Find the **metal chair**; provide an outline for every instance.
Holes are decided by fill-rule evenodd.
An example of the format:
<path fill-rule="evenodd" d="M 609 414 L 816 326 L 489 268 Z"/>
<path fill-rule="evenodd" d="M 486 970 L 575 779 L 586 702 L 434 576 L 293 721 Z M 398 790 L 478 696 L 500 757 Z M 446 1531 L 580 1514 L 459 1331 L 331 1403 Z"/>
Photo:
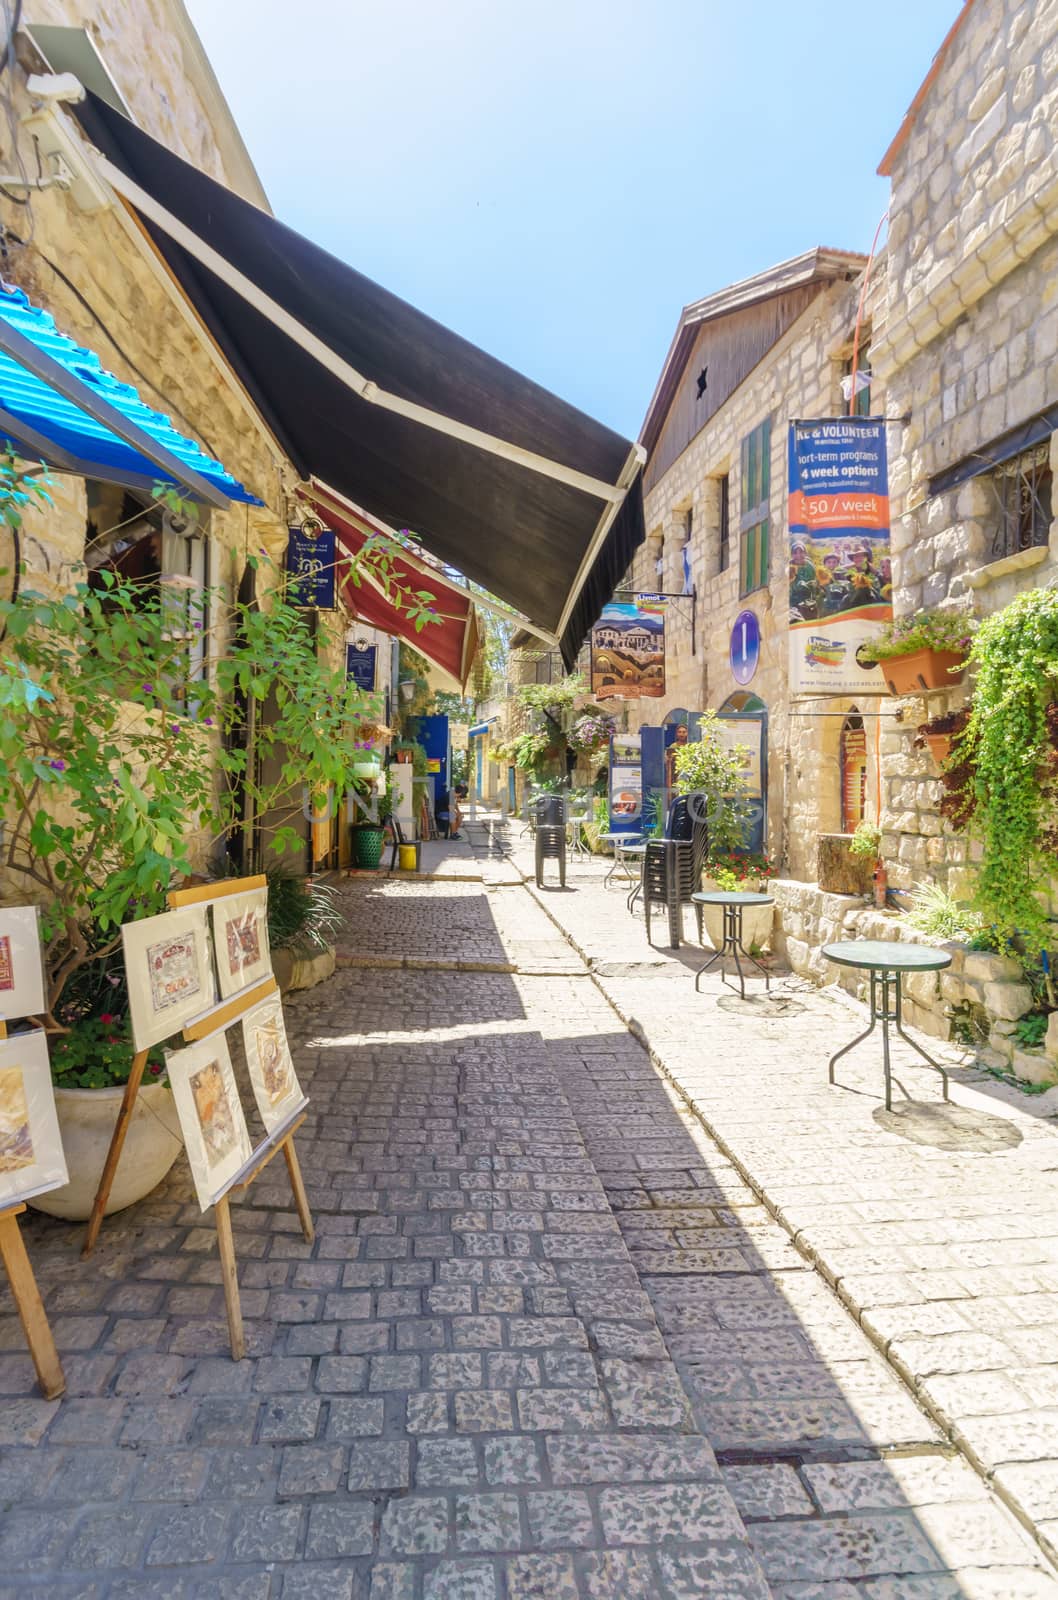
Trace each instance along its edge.
<path fill-rule="evenodd" d="M 670 948 L 679 949 L 683 933 L 683 907 L 700 888 L 702 868 L 707 854 L 708 832 L 706 822 L 693 814 L 689 796 L 680 796 L 670 806 L 664 835 L 661 839 L 647 840 L 643 863 L 642 888 L 648 942 L 651 942 L 651 906 L 664 905 L 667 914 Z M 695 904 L 699 943 L 702 943 L 702 907 Z"/>

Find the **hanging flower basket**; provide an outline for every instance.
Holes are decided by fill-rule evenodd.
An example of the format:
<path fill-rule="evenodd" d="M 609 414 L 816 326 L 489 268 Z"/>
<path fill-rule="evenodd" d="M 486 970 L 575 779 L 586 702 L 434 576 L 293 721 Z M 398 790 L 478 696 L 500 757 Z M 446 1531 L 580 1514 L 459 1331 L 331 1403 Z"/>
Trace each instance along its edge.
<path fill-rule="evenodd" d="M 964 674 L 967 658 L 966 652 L 925 648 L 908 654 L 888 657 L 879 662 L 890 694 L 897 697 L 918 694 L 926 694 L 952 688 L 960 682 Z"/>
<path fill-rule="evenodd" d="M 943 771 L 951 755 L 954 742 L 965 730 L 970 714 L 969 707 L 963 707 L 932 718 L 918 728 L 915 744 L 918 748 L 927 747 L 938 767 Z"/>

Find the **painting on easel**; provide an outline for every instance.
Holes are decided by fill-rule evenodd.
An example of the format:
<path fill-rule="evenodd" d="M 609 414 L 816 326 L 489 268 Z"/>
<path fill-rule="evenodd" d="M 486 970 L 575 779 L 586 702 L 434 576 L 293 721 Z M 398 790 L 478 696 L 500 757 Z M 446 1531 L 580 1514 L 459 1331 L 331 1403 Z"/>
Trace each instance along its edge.
<path fill-rule="evenodd" d="M 267 889 L 258 889 L 215 900 L 211 905 L 220 990 L 223 999 L 232 996 L 271 974 L 271 963 L 267 921 Z"/>
<path fill-rule="evenodd" d="M 250 1079 L 258 1109 L 269 1136 L 307 1103 L 296 1076 L 286 1035 L 281 1000 L 276 995 L 245 1014 L 242 1020 L 243 1040 Z"/>
<path fill-rule="evenodd" d="M 226 1189 L 231 1180 L 250 1159 L 252 1152 L 247 1126 L 238 1093 L 226 1038 L 220 1031 L 201 1042 L 176 1051 L 166 1052 L 167 1068 L 200 1207 L 206 1212 Z"/>
<path fill-rule="evenodd" d="M 125 925 L 122 931 L 134 1045 L 139 1052 L 171 1036 L 183 1023 L 213 1005 L 216 995 L 210 952 L 208 926 L 204 907 L 193 906 Z"/>
<path fill-rule="evenodd" d="M 0 1017 L 9 1019 L 41 1015 L 46 1009 L 45 987 L 39 931 L 39 909 L 35 906 L 0 908 Z"/>
<path fill-rule="evenodd" d="M 35 1029 L 0 1040 L 0 1208 L 64 1185 L 69 1180 L 55 1108 L 46 1037 L 42 1030 Z"/>

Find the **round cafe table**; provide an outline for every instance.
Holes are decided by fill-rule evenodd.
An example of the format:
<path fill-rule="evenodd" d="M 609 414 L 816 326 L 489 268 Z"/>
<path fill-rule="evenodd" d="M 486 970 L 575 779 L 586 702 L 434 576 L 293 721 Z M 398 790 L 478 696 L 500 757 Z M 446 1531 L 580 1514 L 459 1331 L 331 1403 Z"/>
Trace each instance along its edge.
<path fill-rule="evenodd" d="M 630 852 L 642 843 L 641 833 L 628 831 L 605 833 L 598 835 L 600 842 L 611 845 L 614 853 L 614 858 L 609 870 L 603 880 L 603 886 L 608 887 L 619 871 L 623 872 L 630 890 L 635 887 L 635 879 L 631 864 Z"/>
<path fill-rule="evenodd" d="M 773 897 L 758 893 L 735 891 L 712 891 L 693 893 L 691 899 L 693 904 L 719 906 L 723 909 L 723 933 L 721 946 L 696 974 L 695 987 L 697 992 L 701 976 L 719 960 L 721 964 L 721 979 L 728 984 L 724 959 L 729 953 L 733 956 L 739 979 L 740 996 L 745 1001 L 745 978 L 741 962 L 743 955 L 765 977 L 766 992 L 770 992 L 770 974 L 743 946 L 742 915 L 744 907 L 774 905 Z"/>
<path fill-rule="evenodd" d="M 837 965 L 868 971 L 870 975 L 870 1025 L 829 1059 L 829 1082 L 835 1084 L 834 1070 L 836 1062 L 872 1033 L 881 1022 L 886 1111 L 891 1109 L 890 1025 L 894 1026 L 897 1034 L 935 1070 L 942 1076 L 944 1101 L 949 1099 L 948 1075 L 944 1068 L 929 1056 L 925 1050 L 905 1033 L 902 1027 L 901 977 L 904 972 L 939 971 L 951 965 L 952 956 L 939 949 L 902 942 L 855 940 L 824 945 L 822 955 Z"/>

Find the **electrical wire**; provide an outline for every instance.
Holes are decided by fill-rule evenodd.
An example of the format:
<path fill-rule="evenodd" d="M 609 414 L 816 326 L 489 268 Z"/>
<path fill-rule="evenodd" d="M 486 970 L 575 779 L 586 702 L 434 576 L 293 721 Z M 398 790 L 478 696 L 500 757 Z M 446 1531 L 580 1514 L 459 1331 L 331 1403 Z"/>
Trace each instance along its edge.
<path fill-rule="evenodd" d="M 191 421 L 132 359 L 104 320 L 78 287 L 39 247 L 37 253 L 40 259 L 62 282 L 70 291 L 98 328 L 102 331 L 121 359 L 143 384 L 147 386 L 162 402 L 170 414 L 180 420 L 189 433 L 200 438 L 209 454 L 215 459 L 220 460 L 219 452 L 198 426 Z"/>

